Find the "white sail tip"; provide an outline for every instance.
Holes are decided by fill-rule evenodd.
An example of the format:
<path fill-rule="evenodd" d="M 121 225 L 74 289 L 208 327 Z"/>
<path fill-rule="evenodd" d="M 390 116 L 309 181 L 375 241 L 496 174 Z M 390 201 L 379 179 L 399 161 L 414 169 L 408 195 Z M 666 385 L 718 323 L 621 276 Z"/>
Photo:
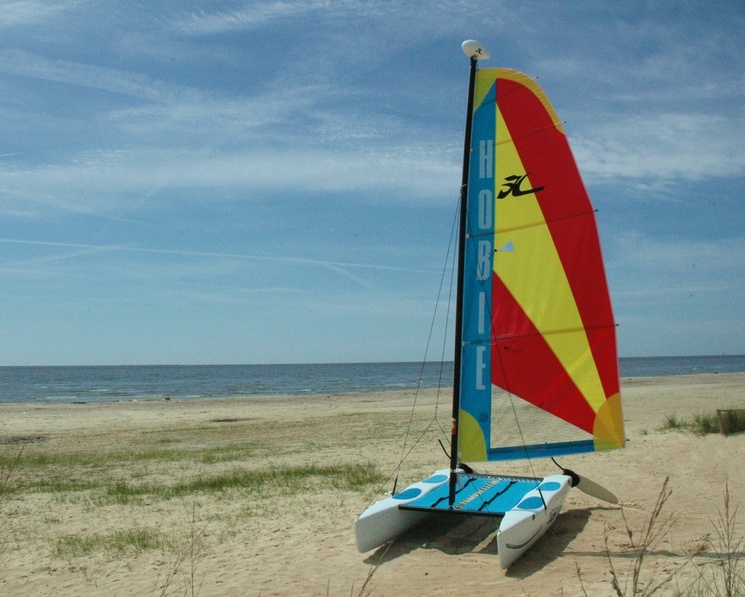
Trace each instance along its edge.
<path fill-rule="evenodd" d="M 473 40 L 467 40 L 462 43 L 462 48 L 465 54 L 470 58 L 481 60 L 488 59 L 490 56 L 488 51 L 480 42 Z"/>

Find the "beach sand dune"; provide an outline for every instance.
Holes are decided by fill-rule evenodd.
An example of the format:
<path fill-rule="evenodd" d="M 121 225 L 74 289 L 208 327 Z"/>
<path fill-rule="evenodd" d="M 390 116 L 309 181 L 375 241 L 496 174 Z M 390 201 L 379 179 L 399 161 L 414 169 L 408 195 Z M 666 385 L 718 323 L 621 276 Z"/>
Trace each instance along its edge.
<path fill-rule="evenodd" d="M 360 555 L 354 545 L 353 522 L 364 507 L 393 485 L 385 480 L 401 458 L 402 440 L 412 418 L 408 447 L 418 440 L 402 472 L 399 488 L 447 464 L 437 441 L 448 430 L 449 398 L 429 390 L 420 395 L 412 415 L 412 392 L 297 397 L 122 402 L 109 404 L 0 404 L 0 454 L 4 463 L 3 484 L 13 459 L 23 451 L 0 496 L 0 595 L 360 595 L 441 595 L 466 592 L 473 595 L 614 595 L 610 572 L 613 565 L 622 583 L 628 580 L 634 557 L 627 524 L 638 541 L 667 477 L 671 494 L 658 521 L 658 528 L 669 519 L 671 526 L 645 559 L 640 579 L 649 587 L 676 573 L 660 594 L 682 592 L 711 568 L 717 546 L 716 522 L 728 486 L 732 511 L 745 497 L 745 434 L 697 436 L 685 431 L 660 431 L 668 414 L 683 418 L 727 408 L 745 408 L 745 373 L 624 379 L 622 388 L 628 444 L 624 450 L 561 459 L 563 464 L 608 487 L 620 497 L 620 506 L 605 504 L 572 490 L 554 527 L 506 573 L 499 568 L 495 542 L 496 522 L 479 518 L 446 518 L 429 521 L 387 547 Z M 557 470 L 551 462 L 535 461 L 483 466 L 483 471 L 543 475 Z M 379 472 L 375 484 L 352 479 L 356 469 Z"/>

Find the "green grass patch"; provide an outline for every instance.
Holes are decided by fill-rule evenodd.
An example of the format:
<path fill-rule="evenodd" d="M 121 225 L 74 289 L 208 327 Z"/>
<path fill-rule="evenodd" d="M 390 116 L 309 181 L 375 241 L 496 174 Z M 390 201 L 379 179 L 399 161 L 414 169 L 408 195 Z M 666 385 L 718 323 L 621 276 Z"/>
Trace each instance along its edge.
<path fill-rule="evenodd" d="M 95 505 L 116 504 L 140 504 L 148 498 L 161 499 L 171 499 L 203 493 L 213 494 L 234 490 L 256 493 L 275 491 L 287 495 L 322 487 L 338 490 L 353 490 L 384 482 L 384 476 L 374 464 L 368 463 L 296 466 L 277 466 L 269 468 L 253 469 L 234 467 L 225 470 L 191 476 L 161 475 L 154 481 L 136 480 L 132 473 L 123 476 L 121 467 L 96 471 L 95 475 L 78 471 L 74 474 L 64 467 L 47 467 L 41 471 L 36 469 L 26 470 L 16 476 L 13 484 L 4 490 L 9 493 L 37 492 L 53 494 L 64 500 L 69 499 L 70 494 L 85 494 Z M 237 453 L 232 450 L 208 452 L 210 461 L 235 459 Z"/>
<path fill-rule="evenodd" d="M 719 426 L 716 414 L 712 415 L 704 414 L 697 414 L 692 416 L 691 427 L 691 431 L 697 435 L 704 435 L 714 433 L 719 433 Z"/>
<path fill-rule="evenodd" d="M 130 451 L 95 453 L 89 452 L 61 453 L 39 452 L 28 453 L 24 456 L 22 464 L 24 469 L 59 467 L 82 467 L 90 469 L 105 468 L 114 465 L 130 462 L 165 461 L 176 461 L 194 458 L 194 452 L 187 450 L 161 449 L 147 449 Z M 4 466 L 6 462 L 12 459 L 12 455 L 2 454 L 0 458 L 0 467 Z"/>
<path fill-rule="evenodd" d="M 319 466 L 315 465 L 306 466 L 280 467 L 255 470 L 248 470 L 236 468 L 224 472 L 208 475 L 199 475 L 193 478 L 180 480 L 174 484 L 136 483 L 124 480 L 119 480 L 106 486 L 105 495 L 110 501 L 121 504 L 136 502 L 147 495 L 163 499 L 179 498 L 200 493 L 214 494 L 231 490 L 239 490 L 257 493 L 272 490 L 281 492 L 285 495 L 298 493 L 322 484 L 337 490 L 352 490 L 383 482 L 384 476 L 375 465 L 368 463 Z"/>
<path fill-rule="evenodd" d="M 137 527 L 132 529 L 120 530 L 109 533 L 101 533 L 68 535 L 58 538 L 53 551 L 54 556 L 70 560 L 100 552 L 106 552 L 117 556 L 132 553 L 136 555 L 149 550 L 162 550 L 166 545 L 166 541 L 162 533 L 143 527 Z"/>
<path fill-rule="evenodd" d="M 674 414 L 666 415 L 661 430 L 666 431 L 676 430 L 679 431 L 687 431 L 697 435 L 706 435 L 720 432 L 719 420 L 716 413 L 709 414 L 705 413 L 695 414 L 689 418 L 680 418 Z M 745 431 L 745 410 L 730 410 L 726 411 L 721 411 L 726 418 L 727 429 L 727 433 L 735 433 Z"/>
<path fill-rule="evenodd" d="M 192 448 L 180 448 L 173 446 L 174 440 L 163 439 L 158 441 L 160 447 L 95 453 L 91 451 L 64 453 L 56 453 L 44 451 L 28 452 L 24 455 L 22 463 L 24 469 L 59 467 L 83 467 L 89 469 L 105 469 L 114 466 L 119 467 L 131 463 L 200 461 L 206 463 L 211 463 L 250 457 L 257 447 L 252 443 L 237 443 L 206 449 L 200 447 Z M 16 458 L 16 451 L 0 451 L 0 470 L 12 465 Z"/>
<path fill-rule="evenodd" d="M 718 426 L 712 431 L 703 431 L 711 428 L 711 417 L 703 414 L 695 415 L 690 418 L 683 418 L 679 417 L 675 414 L 665 415 L 665 421 L 660 430 L 667 431 L 681 431 L 694 433 L 698 435 L 704 435 L 705 433 L 718 432 Z M 714 426 L 716 426 L 716 415 L 713 415 Z"/>
<path fill-rule="evenodd" d="M 201 452 L 200 459 L 203 464 L 213 464 L 223 462 L 241 460 L 248 458 L 254 453 L 254 447 L 246 444 L 233 444 L 229 445 L 210 449 Z"/>

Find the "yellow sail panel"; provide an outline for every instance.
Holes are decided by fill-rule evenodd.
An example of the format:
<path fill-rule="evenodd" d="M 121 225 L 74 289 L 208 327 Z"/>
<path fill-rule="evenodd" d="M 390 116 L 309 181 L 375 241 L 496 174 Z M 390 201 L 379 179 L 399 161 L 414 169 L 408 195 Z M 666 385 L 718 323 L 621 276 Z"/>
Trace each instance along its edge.
<path fill-rule="evenodd" d="M 495 78 L 493 75 L 501 69 L 480 69 L 477 73 L 474 90 L 473 111 L 489 109 L 493 110 L 496 104 L 496 100 L 494 92 Z"/>
<path fill-rule="evenodd" d="M 616 393 L 608 398 L 596 415 L 593 433 L 596 451 L 619 448 L 625 446 L 625 438 L 623 426 L 623 420 L 620 393 Z"/>
<path fill-rule="evenodd" d="M 501 111 L 497 109 L 497 180 L 507 180 L 497 195 L 506 194 L 496 201 L 496 216 L 495 247 L 509 245 L 513 250 L 503 252 L 497 251 L 494 261 L 495 270 L 509 291 L 541 334 L 591 407 L 597 412 L 606 399 L 584 330 L 584 326 L 562 264 L 535 193 L 529 190 L 541 187 L 538 181 L 532 181 L 521 160 Z M 541 263 L 540 273 L 536 274 L 534 265 Z M 544 295 L 551 292 L 552 301 L 546 301 Z"/>
<path fill-rule="evenodd" d="M 487 460 L 487 441 L 482 429 L 476 420 L 468 411 L 461 409 L 459 419 L 459 457 L 464 461 L 476 462 Z"/>

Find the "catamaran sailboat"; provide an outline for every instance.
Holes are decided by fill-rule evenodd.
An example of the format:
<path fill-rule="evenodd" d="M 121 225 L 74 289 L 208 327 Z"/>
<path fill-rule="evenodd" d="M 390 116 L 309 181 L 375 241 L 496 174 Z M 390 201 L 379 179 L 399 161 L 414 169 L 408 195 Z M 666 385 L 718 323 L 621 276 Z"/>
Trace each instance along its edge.
<path fill-rule="evenodd" d="M 359 552 L 370 551 L 398 537 L 429 516 L 447 513 L 501 518 L 496 536 L 501 567 L 507 568 L 545 533 L 556 519 L 571 486 L 608 501 L 616 501 L 614 494 L 568 470 L 543 478 L 474 473 L 470 464 L 477 462 L 555 457 L 618 448 L 625 445 L 614 320 L 606 281 L 594 211 L 573 158 L 562 124 L 539 85 L 521 72 L 500 68 L 479 68 L 479 62 L 490 57 L 481 44 L 470 39 L 462 44 L 470 64 L 461 194 L 453 392 L 453 422 L 449 466 L 366 509 L 354 523 Z"/>

